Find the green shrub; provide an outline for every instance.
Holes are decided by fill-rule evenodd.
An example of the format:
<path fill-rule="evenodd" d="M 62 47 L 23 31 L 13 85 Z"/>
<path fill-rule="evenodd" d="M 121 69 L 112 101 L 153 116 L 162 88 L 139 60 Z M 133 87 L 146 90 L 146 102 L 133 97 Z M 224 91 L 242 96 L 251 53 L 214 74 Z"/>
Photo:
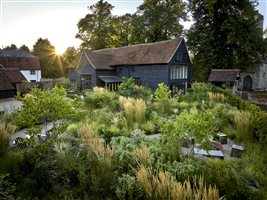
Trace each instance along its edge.
<path fill-rule="evenodd" d="M 73 101 L 66 97 L 67 94 L 64 88 L 55 87 L 51 90 L 43 90 L 36 88 L 32 89 L 31 93 L 27 94 L 22 98 L 20 98 L 23 104 L 23 105 L 18 111 L 16 119 L 16 125 L 23 127 L 33 127 L 34 125 L 38 125 L 48 121 L 53 121 L 59 119 L 61 119 L 74 112 L 72 108 Z"/>
<path fill-rule="evenodd" d="M 5 200 L 15 200 L 14 196 L 13 196 L 16 190 L 16 186 L 12 183 L 10 182 L 9 178 L 9 174 L 0 174 L 0 199 Z"/>
<path fill-rule="evenodd" d="M 102 88 L 94 88 L 93 91 L 89 91 L 85 92 L 85 98 L 84 100 L 86 105 L 91 108 L 103 108 L 108 106 L 110 110 L 111 109 L 116 109 L 118 104 L 118 95 L 114 92 L 106 90 L 108 89 Z"/>
<path fill-rule="evenodd" d="M 135 98 L 141 98 L 146 100 L 150 100 L 152 93 L 151 89 L 147 86 L 140 85 L 136 85 L 134 79 L 132 78 L 128 78 L 124 77 L 122 82 L 119 87 L 119 94 L 123 96 Z"/>
<path fill-rule="evenodd" d="M 118 199 L 123 200 L 131 200 L 136 199 L 134 200 L 141 199 L 142 195 L 142 194 L 140 185 L 139 185 L 136 177 L 126 174 L 121 174 L 123 175 L 119 177 L 117 182 L 115 186 L 116 188 L 115 192 Z"/>
<path fill-rule="evenodd" d="M 62 87 L 61 86 L 67 90 L 68 88 L 69 90 L 70 84 L 70 80 L 68 78 L 60 77 L 62 78 L 57 78 L 56 80 L 56 84 L 58 87 Z"/>
<path fill-rule="evenodd" d="M 165 114 L 170 113 L 170 109 L 171 107 L 170 103 L 171 91 L 164 83 L 160 83 L 159 85 L 158 83 L 158 87 L 154 93 L 154 101 L 156 102 L 156 106 L 161 114 Z"/>

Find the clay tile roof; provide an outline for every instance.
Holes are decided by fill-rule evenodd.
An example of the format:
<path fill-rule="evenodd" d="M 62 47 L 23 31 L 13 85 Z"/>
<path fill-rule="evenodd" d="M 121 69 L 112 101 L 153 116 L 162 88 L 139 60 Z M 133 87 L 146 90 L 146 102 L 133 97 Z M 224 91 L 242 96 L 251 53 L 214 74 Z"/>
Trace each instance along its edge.
<path fill-rule="evenodd" d="M 239 74 L 239 69 L 213 69 L 209 77 L 208 81 L 211 82 L 234 82 L 237 78 Z"/>
<path fill-rule="evenodd" d="M 14 87 L 10 82 L 5 75 L 4 71 L 0 69 L 0 91 L 8 90 L 12 90 L 16 89 Z"/>
<path fill-rule="evenodd" d="M 15 84 L 17 83 L 21 83 L 22 81 L 26 81 L 26 79 L 23 75 L 18 68 L 8 68 L 4 69 L 0 69 L 3 70 L 6 76 L 10 82 L 11 83 Z"/>
<path fill-rule="evenodd" d="M 18 68 L 21 70 L 40 70 L 40 65 L 38 57 L 34 56 L 28 52 L 16 50 L 0 50 L 0 64 L 5 68 Z"/>
<path fill-rule="evenodd" d="M 130 64 L 128 65 L 153 64 L 164 64 L 169 62 L 179 45 L 184 38 L 176 38 L 176 39 L 164 41 L 153 43 L 143 44 L 130 46 L 117 48 L 112 48 L 99 50 L 91 51 L 86 50 L 85 52 L 87 57 L 93 66 L 97 69 L 112 69 L 112 66 L 125 65 Z"/>

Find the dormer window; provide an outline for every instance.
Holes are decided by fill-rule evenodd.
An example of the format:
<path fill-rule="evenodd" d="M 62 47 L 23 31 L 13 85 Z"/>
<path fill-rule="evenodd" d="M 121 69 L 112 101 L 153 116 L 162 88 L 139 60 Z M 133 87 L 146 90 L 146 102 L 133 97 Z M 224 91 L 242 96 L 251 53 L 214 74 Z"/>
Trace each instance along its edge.
<path fill-rule="evenodd" d="M 34 70 L 30 70 L 30 75 L 35 75 L 36 73 L 36 71 Z"/>

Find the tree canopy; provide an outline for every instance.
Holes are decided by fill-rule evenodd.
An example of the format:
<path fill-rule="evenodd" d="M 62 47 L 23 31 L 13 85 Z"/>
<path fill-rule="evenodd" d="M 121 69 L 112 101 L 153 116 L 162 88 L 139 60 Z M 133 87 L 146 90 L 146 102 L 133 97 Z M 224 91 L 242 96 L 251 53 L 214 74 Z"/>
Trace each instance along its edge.
<path fill-rule="evenodd" d="M 78 22 L 78 27 L 79 31 L 76 37 L 82 40 L 82 48 L 88 48 L 93 50 L 107 48 L 112 48 L 147 42 L 154 42 L 168 39 L 179 36 L 182 32 L 183 28 L 179 21 L 186 18 L 185 5 L 181 0 L 145 0 L 144 3 L 139 6 L 137 12 L 132 15 L 131 14 L 127 14 L 120 16 L 116 16 L 112 15 L 112 9 L 115 7 L 105 1 L 101 0 L 89 7 L 90 14 L 88 14 Z"/>
<path fill-rule="evenodd" d="M 50 78 L 54 78 L 62 76 L 63 74 L 62 62 L 60 56 L 57 56 L 55 52 L 55 48 L 50 42 L 48 39 L 45 39 L 39 38 L 35 44 L 33 46 L 33 54 L 38 57 L 39 57 L 40 64 L 42 73 L 42 77 Z"/>
<path fill-rule="evenodd" d="M 143 32 L 142 36 L 144 37 L 143 40 L 149 42 L 153 42 L 165 40 L 169 39 L 172 37 L 176 37 L 181 35 L 183 27 L 180 23 L 180 19 L 186 19 L 185 5 L 181 0 L 144 0 L 143 4 L 138 7 L 137 15 L 140 19 L 141 25 L 143 27 L 140 27 Z M 140 28 L 138 27 L 132 27 L 135 28 Z"/>
<path fill-rule="evenodd" d="M 112 5 L 105 1 L 101 0 L 95 4 L 89 7 L 89 9 L 92 14 L 88 14 L 78 22 L 78 27 L 79 31 L 76 37 L 82 40 L 82 47 L 86 47 L 92 49 L 101 49 L 106 47 L 109 46 L 111 37 L 112 27 L 111 21 L 112 17 L 111 11 L 113 7 Z"/>
<path fill-rule="evenodd" d="M 264 49 L 262 33 L 260 26 L 262 16 L 256 11 L 255 7 L 257 1 L 246 0 L 238 1 L 232 0 L 228 1 L 220 0 L 189 0 L 189 7 L 193 17 L 194 23 L 188 32 L 188 45 L 194 57 L 194 78 L 201 81 L 206 80 L 212 68 L 242 68 L 262 60 L 264 53 Z"/>

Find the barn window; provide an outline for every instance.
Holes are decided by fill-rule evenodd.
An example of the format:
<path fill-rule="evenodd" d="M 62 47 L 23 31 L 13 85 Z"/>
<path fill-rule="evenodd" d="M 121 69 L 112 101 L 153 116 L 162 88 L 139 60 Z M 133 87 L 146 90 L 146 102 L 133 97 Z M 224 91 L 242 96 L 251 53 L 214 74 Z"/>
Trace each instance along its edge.
<path fill-rule="evenodd" d="M 172 67 L 171 65 L 170 75 L 170 79 L 187 79 L 188 77 L 188 66 L 180 65 L 173 65 Z"/>
<path fill-rule="evenodd" d="M 177 61 L 181 62 L 183 58 L 183 57 L 182 53 L 178 53 L 176 56 L 176 61 Z"/>
<path fill-rule="evenodd" d="M 30 70 L 30 75 L 35 75 L 36 73 L 36 71 L 34 70 Z"/>

